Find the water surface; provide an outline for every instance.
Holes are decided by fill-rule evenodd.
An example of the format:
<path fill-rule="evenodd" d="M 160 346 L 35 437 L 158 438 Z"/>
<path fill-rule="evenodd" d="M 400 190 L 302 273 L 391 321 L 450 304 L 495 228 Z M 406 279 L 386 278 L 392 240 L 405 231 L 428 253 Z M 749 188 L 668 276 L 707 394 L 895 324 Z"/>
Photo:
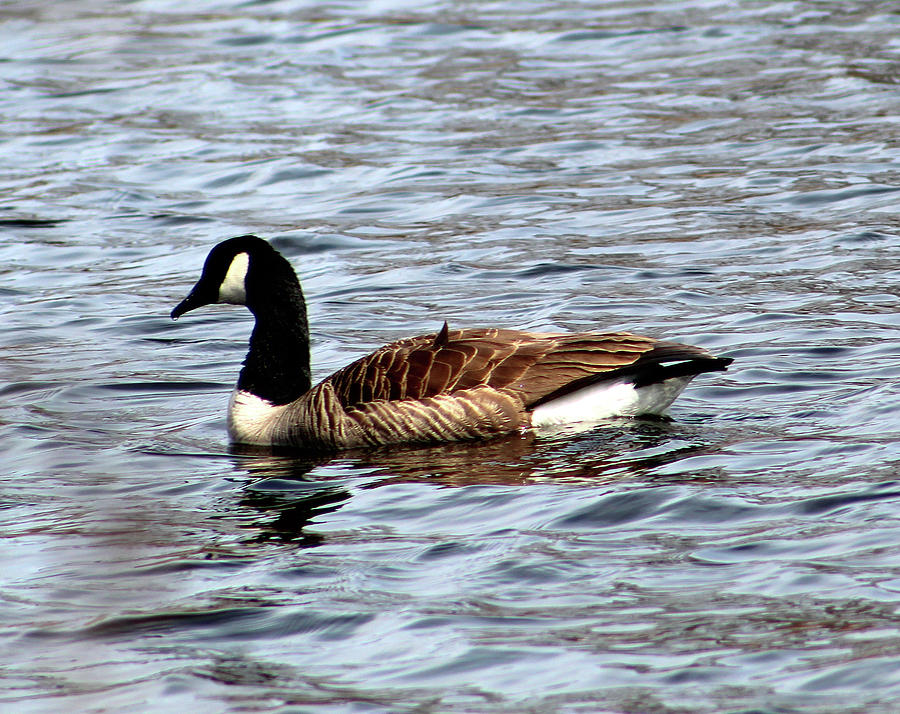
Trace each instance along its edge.
<path fill-rule="evenodd" d="M 893 3 L 560 1 L 403 3 L 211 2 L 53 3 L 38 0 L 0 7 L 0 228 L 2 535 L 0 708 L 18 712 L 86 711 L 894 712 L 900 695 L 900 511 L 897 329 L 900 240 L 897 233 L 900 18 Z M 330 460 L 229 450 L 223 414 L 251 328 L 247 311 L 222 305 L 170 322 L 167 314 L 191 286 L 212 243 L 248 231 L 268 237 L 295 263 L 310 302 L 315 378 L 389 340 L 450 326 L 494 325 L 539 330 L 623 329 L 700 344 L 737 360 L 727 373 L 701 376 L 674 405 L 671 422 L 616 421 L 588 431 L 466 445 L 350 453 Z"/>

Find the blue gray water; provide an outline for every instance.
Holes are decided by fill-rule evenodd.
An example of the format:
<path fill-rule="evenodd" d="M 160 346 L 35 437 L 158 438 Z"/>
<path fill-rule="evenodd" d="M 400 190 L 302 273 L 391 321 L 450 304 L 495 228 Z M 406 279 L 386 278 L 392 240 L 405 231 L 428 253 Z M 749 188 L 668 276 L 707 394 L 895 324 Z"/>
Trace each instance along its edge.
<path fill-rule="evenodd" d="M 0 663 L 0 710 L 14 712 L 896 712 L 900 706 L 900 429 L 898 373 L 900 18 L 895 2 L 566 0 L 519 2 L 106 2 L 25 0 L 0 6 L 0 462 Z M 345 454 L 330 461 L 232 452 L 225 437 L 224 410 L 251 328 L 247 311 L 223 305 L 169 321 L 215 241 L 249 231 L 271 238 L 299 269 L 310 305 L 316 378 L 389 340 L 451 326 L 495 325 L 540 330 L 623 329 L 700 344 L 737 360 L 728 373 L 701 376 L 674 406 L 671 422 L 613 422 L 585 432 L 467 445 Z"/>

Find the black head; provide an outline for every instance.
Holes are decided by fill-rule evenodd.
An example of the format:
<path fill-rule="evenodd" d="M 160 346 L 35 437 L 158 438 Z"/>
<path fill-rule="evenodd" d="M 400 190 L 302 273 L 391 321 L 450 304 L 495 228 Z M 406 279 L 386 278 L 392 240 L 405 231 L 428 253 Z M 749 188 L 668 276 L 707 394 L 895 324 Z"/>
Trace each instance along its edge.
<path fill-rule="evenodd" d="M 188 311 L 213 303 L 225 303 L 245 305 L 252 310 L 266 288 L 286 283 L 291 290 L 299 288 L 295 273 L 287 260 L 266 241 L 254 235 L 244 235 L 223 241 L 214 247 L 207 256 L 200 278 L 186 298 L 171 311 L 171 318 L 176 319 Z"/>

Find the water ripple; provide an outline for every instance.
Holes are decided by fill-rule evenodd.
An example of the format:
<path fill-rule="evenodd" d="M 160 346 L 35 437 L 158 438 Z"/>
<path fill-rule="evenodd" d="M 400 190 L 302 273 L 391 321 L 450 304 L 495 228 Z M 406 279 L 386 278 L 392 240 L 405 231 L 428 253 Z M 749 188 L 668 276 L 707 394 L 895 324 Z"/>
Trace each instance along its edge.
<path fill-rule="evenodd" d="M 328 711 L 895 711 L 897 698 L 898 503 L 897 330 L 897 14 L 888 3 L 564 2 L 455 4 L 251 2 L 185 7 L 149 0 L 138 4 L 29 3 L 3 13 L 0 252 L 2 335 L 0 450 L 5 468 L 0 507 L 4 570 L 0 608 L 10 648 L 0 700 L 9 710 L 133 710 L 294 708 Z M 227 446 L 223 413 L 252 327 L 247 313 L 222 306 L 173 325 L 167 314 L 192 283 L 212 241 L 248 231 L 265 235 L 297 265 L 309 303 L 317 379 L 388 340 L 451 326 L 497 325 L 537 330 L 622 329 L 701 344 L 737 360 L 729 372 L 699 377 L 675 404 L 670 422 L 626 421 L 472 444 L 348 453 L 329 460 Z"/>

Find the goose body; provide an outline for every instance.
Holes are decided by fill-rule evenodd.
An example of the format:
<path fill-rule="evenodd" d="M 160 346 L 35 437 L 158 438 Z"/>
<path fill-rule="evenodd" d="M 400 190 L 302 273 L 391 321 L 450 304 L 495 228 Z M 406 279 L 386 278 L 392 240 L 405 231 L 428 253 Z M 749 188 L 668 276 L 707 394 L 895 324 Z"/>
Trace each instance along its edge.
<path fill-rule="evenodd" d="M 228 428 L 231 440 L 239 443 L 333 449 L 405 443 L 429 443 L 488 438 L 526 428 L 595 421 L 611 417 L 661 414 L 697 374 L 725 369 L 732 359 L 715 357 L 702 348 L 625 333 L 535 333 L 492 328 L 450 330 L 446 324 L 436 333 L 400 340 L 384 346 L 312 386 L 310 374 L 309 337 L 304 297 L 293 267 L 267 242 L 254 236 L 241 236 L 217 244 L 207 257 L 200 279 L 186 298 L 171 312 L 173 318 L 210 303 L 245 304 L 256 317 L 249 350 L 229 405 Z"/>

